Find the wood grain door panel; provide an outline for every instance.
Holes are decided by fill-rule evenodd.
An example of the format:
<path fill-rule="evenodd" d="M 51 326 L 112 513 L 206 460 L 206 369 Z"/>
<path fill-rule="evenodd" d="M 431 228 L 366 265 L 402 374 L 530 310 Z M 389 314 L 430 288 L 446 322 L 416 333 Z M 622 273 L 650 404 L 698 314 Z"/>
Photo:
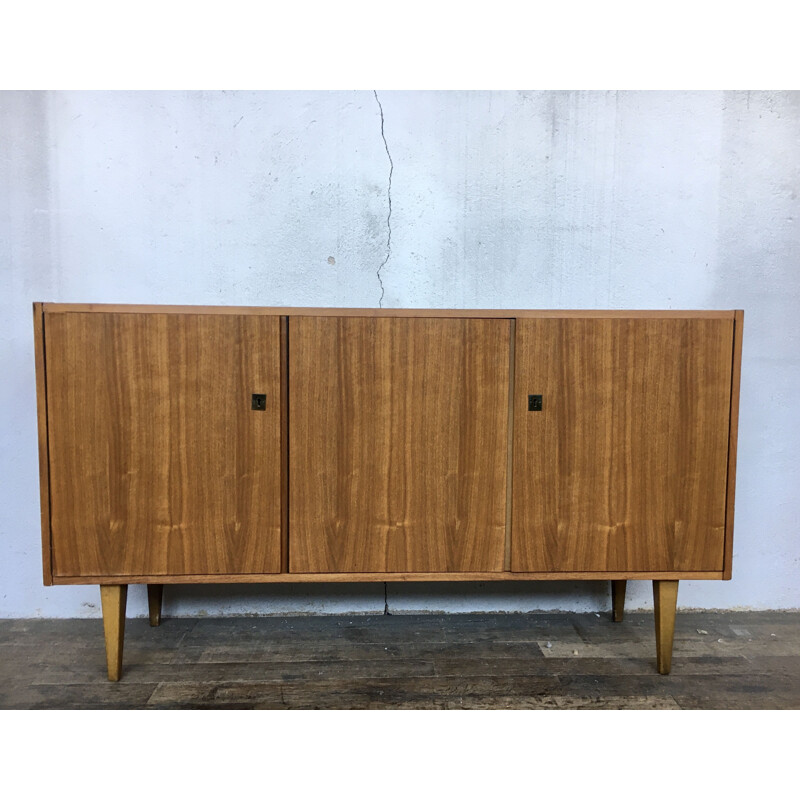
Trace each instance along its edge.
<path fill-rule="evenodd" d="M 290 571 L 296 573 L 502 571 L 505 537 L 510 321 L 501 319 L 347 318 L 290 317 L 289 337 L 290 437 Z"/>
<path fill-rule="evenodd" d="M 52 537 L 55 576 L 174 575 L 280 572 L 280 357 L 278 317 L 235 315 L 73 313 L 48 315 L 45 321 Z M 267 409 L 261 412 L 250 409 L 253 392 L 267 395 Z"/>
<path fill-rule="evenodd" d="M 722 570 L 723 558 L 733 330 L 732 319 L 518 319 L 516 329 L 512 519 L 512 570 L 516 572 Z M 528 394 L 542 394 L 542 411 L 528 411 Z"/>

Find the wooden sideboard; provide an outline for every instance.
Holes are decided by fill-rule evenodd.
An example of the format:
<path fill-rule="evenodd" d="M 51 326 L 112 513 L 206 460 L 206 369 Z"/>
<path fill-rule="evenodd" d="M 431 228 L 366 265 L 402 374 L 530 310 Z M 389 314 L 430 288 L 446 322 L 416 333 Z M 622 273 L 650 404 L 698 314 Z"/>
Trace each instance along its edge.
<path fill-rule="evenodd" d="M 34 303 L 44 584 L 100 584 L 110 680 L 120 678 L 127 585 L 147 583 L 152 624 L 158 624 L 164 583 L 555 580 L 611 580 L 614 620 L 621 620 L 627 579 L 653 580 L 658 671 L 669 673 L 679 580 L 731 578 L 736 445 L 743 311 L 384 310 L 105 305 Z"/>

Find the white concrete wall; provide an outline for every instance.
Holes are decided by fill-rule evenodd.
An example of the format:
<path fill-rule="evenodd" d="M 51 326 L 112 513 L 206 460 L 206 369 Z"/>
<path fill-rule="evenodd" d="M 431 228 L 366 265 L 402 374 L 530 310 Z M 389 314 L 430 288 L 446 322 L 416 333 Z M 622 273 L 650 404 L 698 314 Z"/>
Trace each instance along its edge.
<path fill-rule="evenodd" d="M 383 307 L 678 308 L 745 308 L 745 324 L 733 581 L 683 583 L 678 604 L 684 608 L 800 608 L 800 413 L 800 92 L 380 92 L 386 145 L 381 134 L 381 110 L 371 91 L 238 93 L 0 92 L 0 616 L 97 616 L 96 587 L 42 587 L 31 301 L 360 306 L 377 306 L 384 286 Z M 377 585 L 298 587 L 173 587 L 166 592 L 165 614 L 383 611 L 385 587 Z M 605 583 L 388 586 L 390 610 L 453 610 L 606 609 L 609 603 Z M 638 581 L 629 586 L 629 607 L 651 607 L 650 585 Z M 145 613 L 145 588 L 131 588 L 130 614 Z M 391 251 L 386 248 L 390 162 L 391 153 Z"/>

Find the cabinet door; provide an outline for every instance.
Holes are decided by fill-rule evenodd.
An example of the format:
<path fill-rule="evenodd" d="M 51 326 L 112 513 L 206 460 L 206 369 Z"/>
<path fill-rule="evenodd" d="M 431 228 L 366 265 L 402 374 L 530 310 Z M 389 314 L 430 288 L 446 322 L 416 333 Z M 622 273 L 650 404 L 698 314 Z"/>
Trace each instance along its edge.
<path fill-rule="evenodd" d="M 289 330 L 290 452 L 290 571 L 295 573 L 496 571 L 503 569 L 505 538 L 510 320 L 472 319 L 291 317 Z"/>
<path fill-rule="evenodd" d="M 563 319 L 519 319 L 516 328 L 514 449 L 513 454 L 512 571 L 722 571 L 733 336 L 733 319 L 692 318 Z M 528 410 L 528 395 L 542 395 L 541 411 Z"/>
<path fill-rule="evenodd" d="M 261 573 L 280 571 L 280 409 L 279 318 L 263 316 L 124 313 L 52 313 L 45 319 L 47 401 L 51 494 L 51 525 L 55 576 L 99 576 Z M 253 393 L 266 394 L 266 410 L 251 410 Z"/>

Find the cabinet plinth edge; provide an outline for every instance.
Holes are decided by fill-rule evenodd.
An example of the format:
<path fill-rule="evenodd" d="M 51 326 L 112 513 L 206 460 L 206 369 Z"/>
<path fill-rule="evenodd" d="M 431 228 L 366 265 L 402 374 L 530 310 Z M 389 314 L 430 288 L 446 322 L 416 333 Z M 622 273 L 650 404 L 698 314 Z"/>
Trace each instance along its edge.
<path fill-rule="evenodd" d="M 166 584 L 305 583 L 416 582 L 468 581 L 473 582 L 499 581 L 630 580 L 722 580 L 724 575 L 721 571 L 707 572 L 585 572 L 535 573 L 494 572 L 468 573 L 288 573 L 209 575 L 173 575 L 55 576 L 54 583 L 58 585 L 137 584 L 157 583 Z"/>

